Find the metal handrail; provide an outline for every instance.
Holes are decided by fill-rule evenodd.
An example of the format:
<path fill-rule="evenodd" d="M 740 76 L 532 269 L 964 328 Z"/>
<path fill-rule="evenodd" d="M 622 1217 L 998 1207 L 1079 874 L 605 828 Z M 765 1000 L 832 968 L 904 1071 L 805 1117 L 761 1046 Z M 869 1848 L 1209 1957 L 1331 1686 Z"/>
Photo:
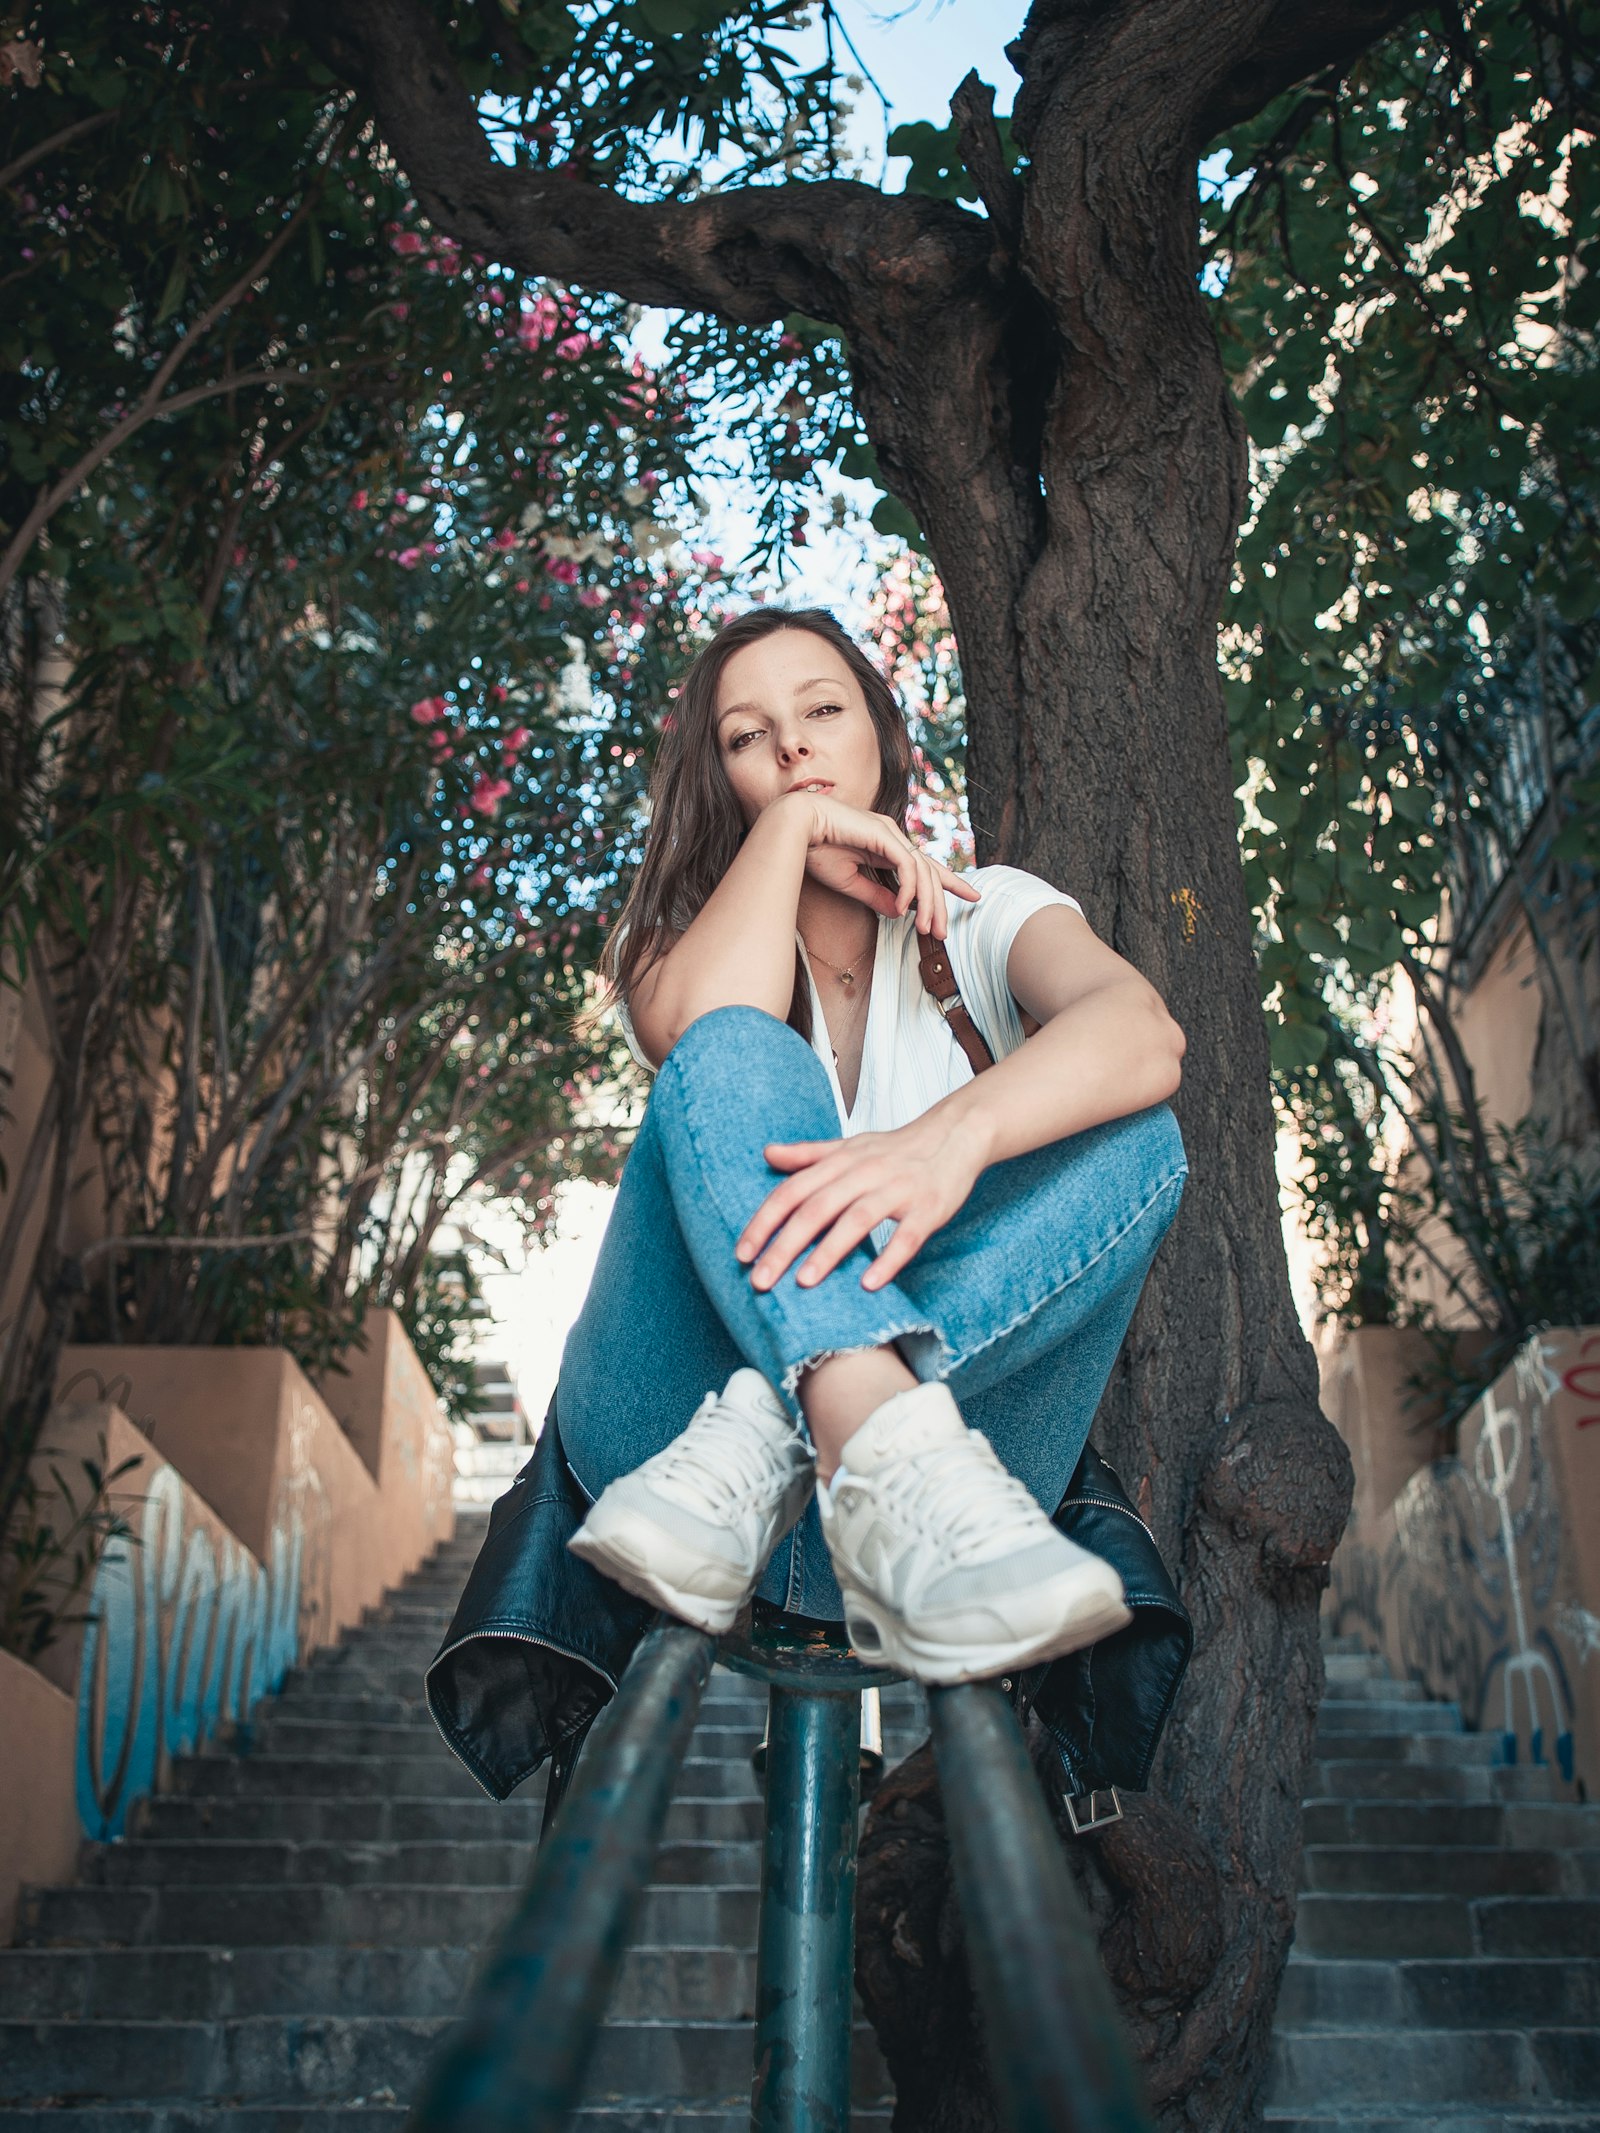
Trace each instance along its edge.
<path fill-rule="evenodd" d="M 554 1825 L 541 1846 L 526 1892 L 474 1984 L 464 2016 L 431 2068 L 409 2122 L 412 2133 L 527 2133 L 564 2125 L 574 2105 L 646 1882 L 716 1653 L 712 1637 L 683 1624 L 670 1624 L 647 1633 L 624 1676 L 613 1704 L 598 1725 Z"/>
<path fill-rule="evenodd" d="M 576 2107 L 588 2061 L 648 1874 L 714 1657 L 769 1684 L 769 1725 L 751 2125 L 754 2133 L 849 2133 L 860 1690 L 894 1678 L 863 1666 L 837 1635 L 782 1618 L 746 1625 L 721 1643 L 680 1623 L 655 1628 L 642 1642 L 543 1842 L 526 1892 L 475 1983 L 465 2015 L 431 2069 L 408 2133 L 556 2133 Z M 935 1753 L 1000 2112 L 1008 2133 L 1152 2133 L 1153 2124 L 1095 1942 L 1009 1701 L 992 1685 L 929 1690 Z"/>

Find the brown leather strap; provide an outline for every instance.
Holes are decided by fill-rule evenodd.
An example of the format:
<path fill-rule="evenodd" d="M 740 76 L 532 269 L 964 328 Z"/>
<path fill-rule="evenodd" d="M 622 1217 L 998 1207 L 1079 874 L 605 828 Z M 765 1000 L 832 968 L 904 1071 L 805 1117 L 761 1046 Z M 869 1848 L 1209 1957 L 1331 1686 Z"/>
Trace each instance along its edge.
<path fill-rule="evenodd" d="M 930 935 L 918 935 L 919 966 L 923 985 L 939 1006 L 950 1030 L 976 1075 L 994 1064 L 993 1054 L 961 999 L 945 944 Z"/>

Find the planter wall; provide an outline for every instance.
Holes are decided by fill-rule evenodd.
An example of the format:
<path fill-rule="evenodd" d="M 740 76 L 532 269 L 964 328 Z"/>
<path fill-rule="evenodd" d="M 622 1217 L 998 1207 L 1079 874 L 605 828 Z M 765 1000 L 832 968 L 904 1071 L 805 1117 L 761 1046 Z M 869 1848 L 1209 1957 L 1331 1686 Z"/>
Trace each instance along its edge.
<path fill-rule="evenodd" d="M 134 1802 L 165 1785 L 171 1762 L 241 1722 L 292 1666 L 354 1622 L 453 1530 L 451 1436 L 399 1322 L 385 1312 L 348 1381 L 350 1433 L 286 1353 L 264 1349 L 76 1348 L 67 1350 L 40 1462 L 81 1486 L 81 1458 L 134 1463 L 111 1492 L 134 1537 L 107 1547 L 82 1611 L 88 1621 L 67 1629 L 34 1669 L 0 1652 L 0 1941 L 10 1937 L 19 1884 L 69 1879 L 77 1842 L 121 1835 Z"/>

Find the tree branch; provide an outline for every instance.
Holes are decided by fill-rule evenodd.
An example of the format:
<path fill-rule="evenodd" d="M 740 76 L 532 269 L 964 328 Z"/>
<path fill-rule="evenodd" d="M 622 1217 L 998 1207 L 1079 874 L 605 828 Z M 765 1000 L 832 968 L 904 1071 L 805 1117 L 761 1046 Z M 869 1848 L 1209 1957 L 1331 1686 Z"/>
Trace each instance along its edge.
<path fill-rule="evenodd" d="M 430 220 L 468 246 L 529 272 L 612 291 L 630 301 L 708 311 L 735 322 L 760 325 L 797 310 L 845 328 L 874 321 L 887 307 L 915 310 L 983 277 L 995 238 L 980 219 L 948 203 L 842 180 L 750 186 L 668 204 L 635 203 L 562 170 L 518 168 L 492 155 L 472 95 L 462 83 L 435 15 L 417 0 L 300 0 L 298 27 L 331 66 L 368 96 L 390 149 L 405 170 Z"/>
<path fill-rule="evenodd" d="M 1253 47 L 1213 90 L 1200 115 L 1200 139 L 1205 142 L 1249 118 L 1290 87 L 1326 70 L 1343 72 L 1377 41 L 1425 11 L 1412 0 L 1336 0 L 1336 4 L 1307 7 L 1302 0 L 1278 0 L 1260 31 Z"/>
<path fill-rule="evenodd" d="M 968 72 L 951 98 L 950 109 L 956 124 L 961 157 L 989 217 L 1008 247 L 1014 251 L 1021 235 L 1023 188 L 1006 161 L 994 117 L 994 89 L 980 79 L 975 69 Z"/>

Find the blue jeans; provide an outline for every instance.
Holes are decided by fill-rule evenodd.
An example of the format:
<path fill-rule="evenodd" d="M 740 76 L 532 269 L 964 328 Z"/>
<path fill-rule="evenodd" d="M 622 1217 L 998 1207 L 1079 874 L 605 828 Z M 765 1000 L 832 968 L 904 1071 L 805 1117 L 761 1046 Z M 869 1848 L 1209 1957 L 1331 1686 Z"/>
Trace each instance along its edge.
<path fill-rule="evenodd" d="M 758 1009 L 730 1006 L 697 1019 L 663 1063 L 620 1183 L 590 1289 L 564 1349 L 558 1400 L 563 1449 L 589 1497 L 679 1435 L 701 1398 L 744 1363 L 757 1368 L 800 1415 L 793 1391 L 804 1365 L 824 1353 L 894 1343 L 919 1379 L 946 1379 L 965 1416 L 1049 1513 L 1054 1511 L 1075 1468 L 1157 1246 L 1175 1214 L 1188 1168 L 1171 1108 L 1159 1104 L 986 1169 L 966 1203 L 891 1284 L 870 1292 L 859 1285 L 873 1252 L 863 1244 L 813 1289 L 796 1283 L 797 1260 L 768 1292 L 754 1289 L 733 1248 L 749 1217 L 780 1179 L 762 1154 L 768 1142 L 838 1138 L 839 1122 L 823 1065 L 797 1033 Z M 762 1597 L 808 1617 L 842 1619 L 842 1604 L 813 1504 L 774 1556 L 758 1589 Z"/>

